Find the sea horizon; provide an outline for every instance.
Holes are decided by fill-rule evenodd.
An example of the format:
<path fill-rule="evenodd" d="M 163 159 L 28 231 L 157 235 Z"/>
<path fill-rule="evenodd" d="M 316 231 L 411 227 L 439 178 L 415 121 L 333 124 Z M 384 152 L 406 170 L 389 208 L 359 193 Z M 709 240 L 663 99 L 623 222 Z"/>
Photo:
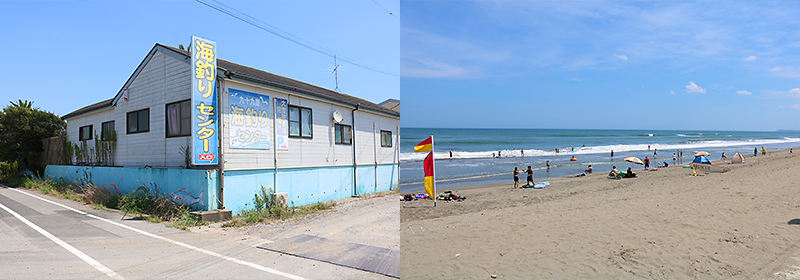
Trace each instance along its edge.
<path fill-rule="evenodd" d="M 762 146 L 768 150 L 800 146 L 800 131 L 747 131 L 679 130 L 605 129 L 531 129 L 509 128 L 422 128 L 400 127 L 400 191 L 422 190 L 422 167 L 420 162 L 427 153 L 413 153 L 413 147 L 430 135 L 434 136 L 437 188 L 443 188 L 502 182 L 513 184 L 511 173 L 515 167 L 523 169 L 530 165 L 534 171 L 534 180 L 579 175 L 591 164 L 595 172 L 606 172 L 615 166 L 619 169 L 640 169 L 644 166 L 623 162 L 624 157 L 634 156 L 651 159 L 651 168 L 665 162 L 670 165 L 690 162 L 697 151 L 708 151 L 712 160 L 719 160 L 723 151 L 729 157 L 738 152 L 751 157 L 754 149 L 760 150 Z M 683 150 L 683 159 L 678 156 L 679 150 Z M 570 161 L 570 157 L 575 157 L 576 161 Z M 677 156 L 673 162 L 673 152 Z M 546 168 L 549 160 L 550 168 Z"/>

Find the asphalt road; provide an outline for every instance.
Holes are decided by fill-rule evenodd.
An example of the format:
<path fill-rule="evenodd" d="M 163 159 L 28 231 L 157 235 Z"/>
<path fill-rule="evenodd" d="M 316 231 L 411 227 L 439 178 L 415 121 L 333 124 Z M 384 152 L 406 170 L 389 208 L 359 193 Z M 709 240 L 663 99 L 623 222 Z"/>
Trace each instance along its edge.
<path fill-rule="evenodd" d="M 200 234 L 167 227 L 141 220 L 113 211 L 92 209 L 82 203 L 39 194 L 31 191 L 10 188 L 0 185 L 0 277 L 4 279 L 187 279 L 191 278 L 220 279 L 388 279 L 381 275 L 322 262 L 290 256 L 256 248 L 269 240 L 233 233 Z"/>

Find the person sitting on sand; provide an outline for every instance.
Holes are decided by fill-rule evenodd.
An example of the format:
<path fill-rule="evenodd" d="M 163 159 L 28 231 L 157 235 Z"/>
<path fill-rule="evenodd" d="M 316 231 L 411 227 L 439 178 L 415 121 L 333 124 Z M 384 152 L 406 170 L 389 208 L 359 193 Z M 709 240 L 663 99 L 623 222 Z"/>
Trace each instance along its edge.
<path fill-rule="evenodd" d="M 663 162 L 665 168 L 669 166 L 668 162 L 664 161 L 666 162 Z"/>
<path fill-rule="evenodd" d="M 625 177 L 628 178 L 632 178 L 636 177 L 636 174 L 632 172 L 632 171 L 631 167 L 629 167 L 626 172 L 626 173 Z"/>
<path fill-rule="evenodd" d="M 721 159 L 726 159 L 727 157 L 724 152 L 722 152 Z"/>
<path fill-rule="evenodd" d="M 525 172 L 527 173 L 527 184 L 529 185 L 533 185 L 535 184 L 533 180 L 533 172 L 530 165 L 528 168 Z"/>
<path fill-rule="evenodd" d="M 617 170 L 616 166 L 613 166 L 613 168 L 609 174 L 609 176 L 617 177 L 619 173 L 618 168 Z"/>
<path fill-rule="evenodd" d="M 513 172 L 514 186 L 515 189 L 518 188 L 519 184 L 519 179 L 518 174 L 519 176 L 520 172 L 516 166 Z"/>
<path fill-rule="evenodd" d="M 592 173 L 593 168 L 592 167 L 591 165 L 588 165 L 588 170 L 587 168 L 584 172 L 589 174 Z"/>

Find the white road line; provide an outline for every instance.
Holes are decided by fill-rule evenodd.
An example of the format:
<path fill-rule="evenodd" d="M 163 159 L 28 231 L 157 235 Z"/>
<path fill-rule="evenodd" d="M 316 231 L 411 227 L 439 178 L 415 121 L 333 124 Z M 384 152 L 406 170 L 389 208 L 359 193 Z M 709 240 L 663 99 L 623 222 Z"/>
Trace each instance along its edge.
<path fill-rule="evenodd" d="M 79 250 L 72 246 L 38 226 L 4 205 L 0 202 L 0 207 L 14 216 L 18 219 L 43 235 L 62 247 L 75 255 L 90 265 L 114 279 L 125 279 L 119 275 L 115 272 L 110 269 Z"/>
<path fill-rule="evenodd" d="M 305 278 L 266 267 L 253 263 L 241 260 L 204 249 L 170 239 L 141 230 L 97 216 L 72 208 L 62 204 L 39 197 L 13 188 L 3 187 L 44 201 L 45 201 L 84 215 L 93 218 L 128 229 L 146 236 L 162 240 L 180 246 L 190 249 L 212 256 L 216 257 L 266 272 L 296 280 L 304 280 Z"/>

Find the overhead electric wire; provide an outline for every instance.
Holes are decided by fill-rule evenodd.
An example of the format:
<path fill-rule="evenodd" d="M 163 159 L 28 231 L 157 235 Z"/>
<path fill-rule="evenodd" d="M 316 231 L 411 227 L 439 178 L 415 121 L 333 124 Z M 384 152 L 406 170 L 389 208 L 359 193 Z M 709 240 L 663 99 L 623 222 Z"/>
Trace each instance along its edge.
<path fill-rule="evenodd" d="M 374 0 L 370 0 L 374 3 L 392 16 L 393 16 L 396 18 L 398 17 L 393 13 L 389 11 L 389 10 L 385 8 L 377 2 Z"/>
<path fill-rule="evenodd" d="M 201 0 L 195 0 L 195 1 L 246 23 L 284 39 L 329 57 L 333 58 L 335 54 L 328 50 L 310 43 L 306 42 L 300 38 L 289 33 L 262 22 L 255 18 L 219 2 L 211 0 L 251 19 L 244 18 L 226 9 Z M 368 66 L 358 63 L 351 59 L 337 55 L 337 58 L 350 64 L 364 69 L 392 76 L 400 76 L 397 74 L 391 73 Z M 255 20 L 259 22 L 272 28 L 272 29 L 263 26 L 253 21 Z"/>

